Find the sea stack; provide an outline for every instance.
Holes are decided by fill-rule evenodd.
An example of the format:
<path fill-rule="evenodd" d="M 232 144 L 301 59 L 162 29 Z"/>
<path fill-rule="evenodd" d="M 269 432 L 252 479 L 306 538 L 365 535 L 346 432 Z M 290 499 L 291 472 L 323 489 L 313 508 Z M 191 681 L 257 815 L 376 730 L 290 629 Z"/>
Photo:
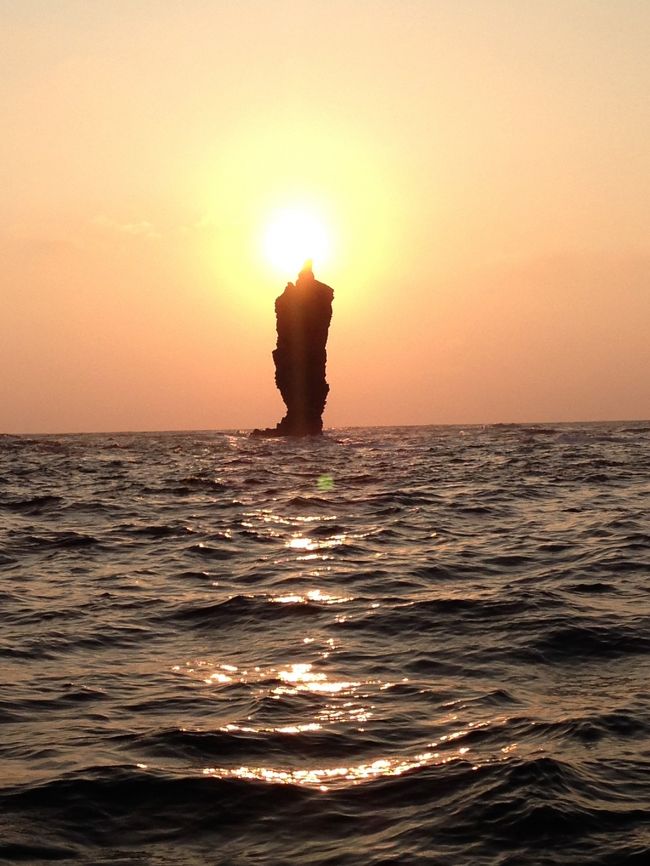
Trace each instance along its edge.
<path fill-rule="evenodd" d="M 275 301 L 277 344 L 273 354 L 275 366 L 275 381 L 287 409 L 286 414 L 275 428 L 257 429 L 250 435 L 266 437 L 322 435 L 322 417 L 329 389 L 326 379 L 326 345 L 332 312 L 333 288 L 316 280 L 313 273 L 311 262 L 306 262 L 295 283 L 289 282 L 284 291 Z"/>

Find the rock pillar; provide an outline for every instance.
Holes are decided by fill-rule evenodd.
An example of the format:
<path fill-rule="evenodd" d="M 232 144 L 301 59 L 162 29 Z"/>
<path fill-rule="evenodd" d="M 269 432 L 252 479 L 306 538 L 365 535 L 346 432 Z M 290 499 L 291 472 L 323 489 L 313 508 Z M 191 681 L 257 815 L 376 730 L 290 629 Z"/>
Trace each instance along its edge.
<path fill-rule="evenodd" d="M 333 289 L 315 278 L 309 261 L 300 273 L 295 284 L 290 282 L 275 302 L 277 342 L 273 355 L 275 366 L 275 381 L 287 409 L 285 416 L 274 428 L 252 431 L 254 436 L 295 436 L 318 435 L 322 433 L 322 417 L 329 389 L 326 379 L 326 346 L 332 311 Z"/>

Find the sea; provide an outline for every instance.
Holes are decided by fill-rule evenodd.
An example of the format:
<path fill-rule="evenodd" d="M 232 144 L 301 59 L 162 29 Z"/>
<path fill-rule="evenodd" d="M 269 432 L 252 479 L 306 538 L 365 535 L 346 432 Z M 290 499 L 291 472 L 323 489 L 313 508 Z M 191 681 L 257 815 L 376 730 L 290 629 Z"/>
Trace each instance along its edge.
<path fill-rule="evenodd" d="M 648 866 L 650 854 L 650 422 L 598 424 L 451 426 L 334 429 L 315 439 L 250 439 L 245 431 L 0 437 L 0 862 L 175 866 L 181 864 L 328 866 L 556 866 Z"/>

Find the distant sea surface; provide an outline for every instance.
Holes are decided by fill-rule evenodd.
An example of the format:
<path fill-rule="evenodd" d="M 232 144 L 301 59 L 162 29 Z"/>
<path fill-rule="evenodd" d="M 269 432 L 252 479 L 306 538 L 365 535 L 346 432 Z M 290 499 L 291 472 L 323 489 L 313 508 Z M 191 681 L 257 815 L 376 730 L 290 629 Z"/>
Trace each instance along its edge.
<path fill-rule="evenodd" d="M 315 441 L 249 439 L 243 432 L 0 437 L 0 862 L 107 864 L 284 864 L 318 866 L 586 864 L 600 866 L 646 866 L 650 861 L 650 423 L 341 429 Z"/>

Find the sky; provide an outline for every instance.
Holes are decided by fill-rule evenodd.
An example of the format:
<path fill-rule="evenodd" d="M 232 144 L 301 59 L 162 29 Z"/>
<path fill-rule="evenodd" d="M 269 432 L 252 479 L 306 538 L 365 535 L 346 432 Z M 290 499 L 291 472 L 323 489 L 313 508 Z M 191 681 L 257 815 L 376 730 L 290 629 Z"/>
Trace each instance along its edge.
<path fill-rule="evenodd" d="M 650 4 L 645 0 L 312 0 L 0 0 L 0 433 L 246 428 L 276 424 L 284 409 L 273 382 L 274 299 L 294 276 L 269 260 L 263 239 L 278 210 L 301 206 L 328 232 L 329 257 L 314 264 L 316 276 L 336 290 L 328 350 L 329 397 L 324 426 L 650 419 Z"/>

